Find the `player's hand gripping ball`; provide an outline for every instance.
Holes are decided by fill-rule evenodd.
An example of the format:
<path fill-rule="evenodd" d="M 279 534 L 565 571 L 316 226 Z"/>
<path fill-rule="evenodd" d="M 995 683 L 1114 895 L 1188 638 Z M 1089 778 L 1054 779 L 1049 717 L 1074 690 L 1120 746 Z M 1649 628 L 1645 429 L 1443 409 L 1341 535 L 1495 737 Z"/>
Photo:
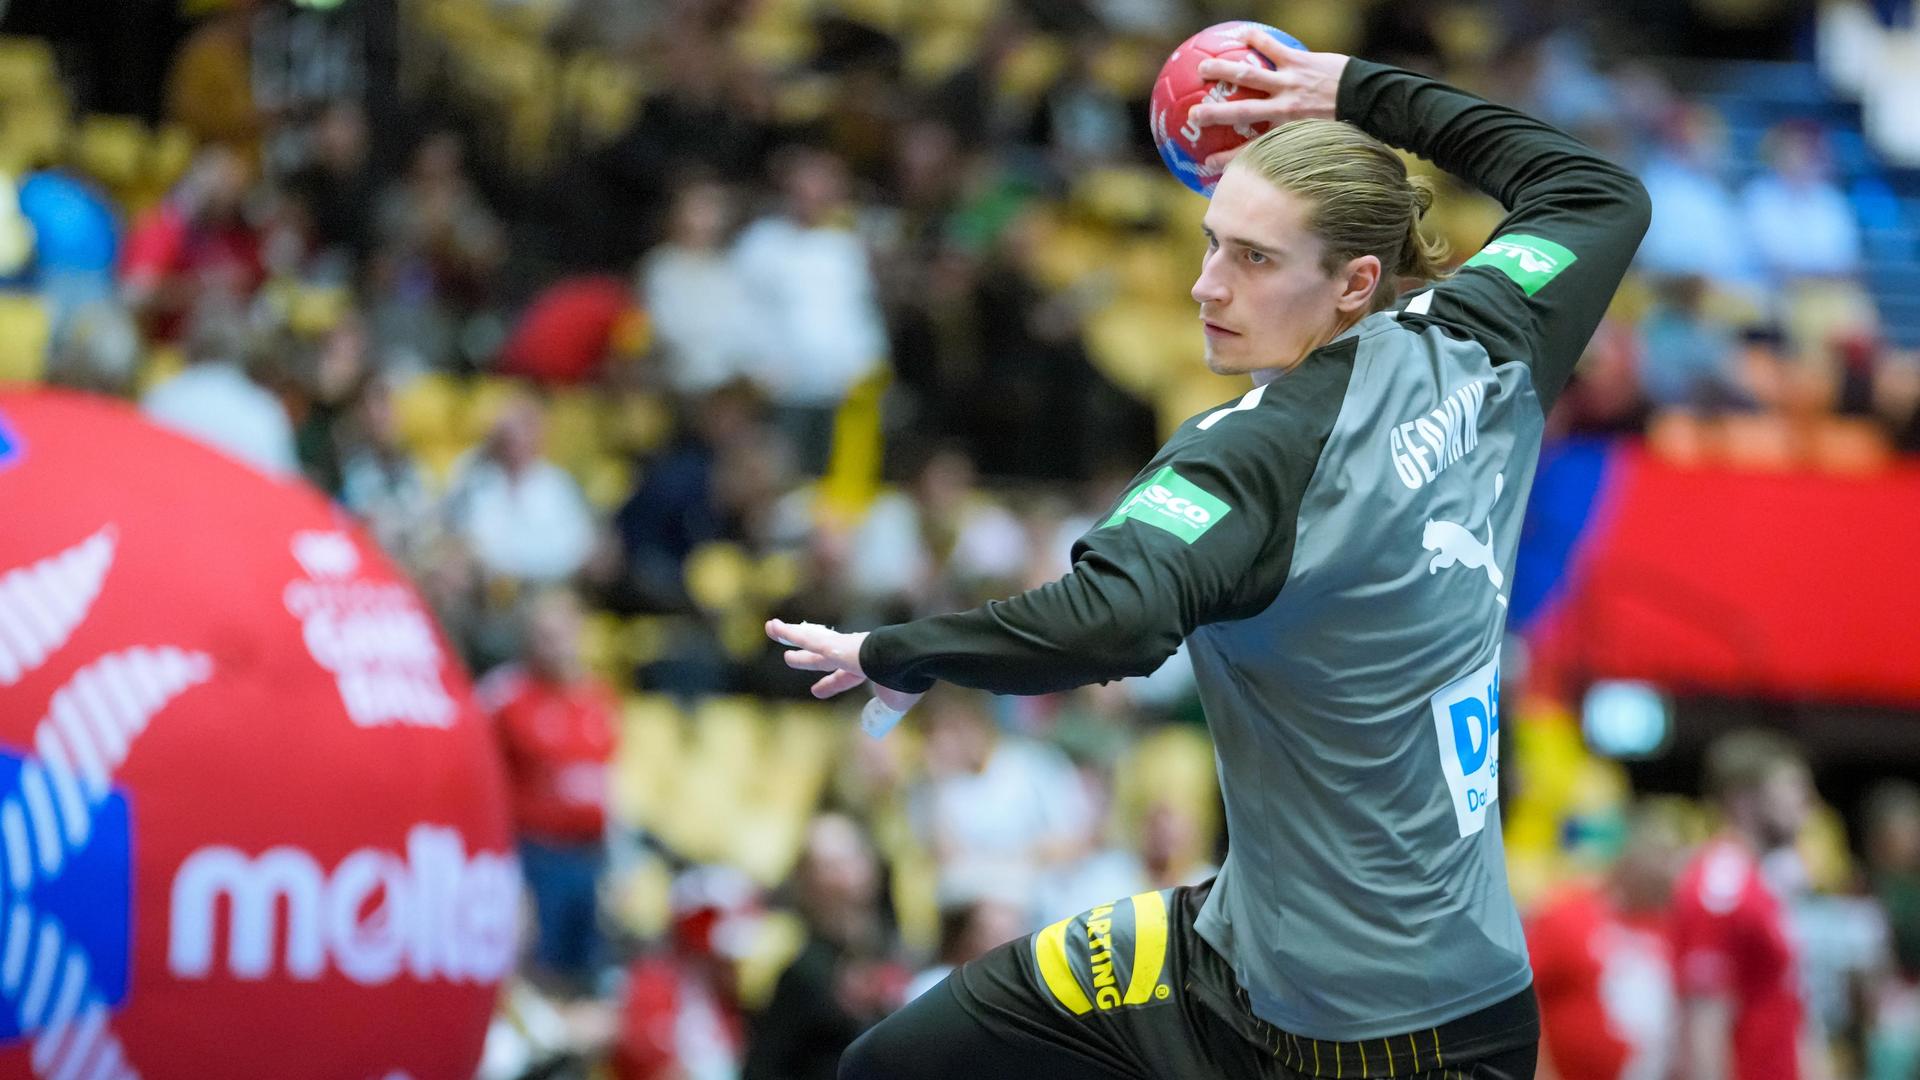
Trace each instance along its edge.
<path fill-rule="evenodd" d="M 1242 40 L 1239 32 L 1246 27 L 1258 27 L 1282 45 L 1304 50 L 1303 43 L 1275 27 L 1248 21 L 1235 21 L 1213 25 L 1193 35 L 1174 50 L 1158 74 L 1150 98 L 1149 119 L 1154 142 L 1164 163 L 1177 179 L 1196 192 L 1209 196 L 1223 169 L 1207 166 L 1208 157 L 1234 148 L 1264 132 L 1269 125 L 1262 123 L 1200 127 L 1189 118 L 1190 111 L 1201 103 L 1232 101 L 1266 96 L 1261 90 L 1202 79 L 1197 68 L 1209 58 L 1273 68 L 1274 64 Z"/>

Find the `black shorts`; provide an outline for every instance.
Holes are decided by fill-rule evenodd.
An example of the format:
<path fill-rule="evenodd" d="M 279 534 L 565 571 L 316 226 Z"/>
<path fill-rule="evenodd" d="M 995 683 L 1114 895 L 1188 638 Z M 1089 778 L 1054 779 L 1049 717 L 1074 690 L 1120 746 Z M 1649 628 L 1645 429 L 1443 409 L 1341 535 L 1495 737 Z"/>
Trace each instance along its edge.
<path fill-rule="evenodd" d="M 1529 1080 L 1534 1074 L 1540 1022 L 1532 989 L 1446 1025 L 1357 1042 L 1333 1042 L 1296 1036 L 1255 1017 L 1229 966 L 1193 929 L 1210 883 L 1143 894 L 1096 908 L 1004 945 L 973 961 L 864 1035 L 841 1060 L 841 1080 L 944 1080 L 948 1078 L 1034 1077 L 1040 1080 L 1188 1080 L 1192 1078 L 1390 1078 L 1394 1080 Z"/>

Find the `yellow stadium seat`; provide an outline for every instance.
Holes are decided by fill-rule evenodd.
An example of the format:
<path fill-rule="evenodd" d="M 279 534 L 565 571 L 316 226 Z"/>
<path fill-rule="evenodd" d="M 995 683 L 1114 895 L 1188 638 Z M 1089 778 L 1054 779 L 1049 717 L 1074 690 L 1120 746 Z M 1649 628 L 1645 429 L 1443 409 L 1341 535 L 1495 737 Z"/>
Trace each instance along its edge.
<path fill-rule="evenodd" d="M 467 383 L 459 411 L 457 434 L 462 441 L 471 444 L 483 441 L 509 402 L 525 392 L 516 380 L 499 376 L 482 376 Z"/>
<path fill-rule="evenodd" d="M 8 36 L 0 39 L 0 103 L 12 105 L 39 100 L 58 91 L 57 68 L 53 51 L 48 41 L 34 37 Z"/>
<path fill-rule="evenodd" d="M 415 450 L 458 443 L 461 438 L 457 426 L 462 394 L 460 383 L 449 375 L 426 372 L 396 387 L 393 404 L 402 440 Z"/>
<path fill-rule="evenodd" d="M 635 695 L 623 699 L 621 727 L 613 765 L 612 794 L 614 809 L 619 818 L 634 827 L 657 827 L 663 808 L 676 796 L 675 783 L 683 753 L 682 720 L 678 706 L 664 695 Z"/>
<path fill-rule="evenodd" d="M 703 609 L 714 612 L 730 610 L 738 606 L 747 593 L 752 571 L 752 564 L 745 550 L 736 544 L 717 541 L 701 544 L 688 555 L 685 564 L 685 580 L 689 596 Z"/>
<path fill-rule="evenodd" d="M 589 612 L 583 617 L 580 649 L 583 662 L 591 670 L 617 685 L 628 681 L 619 648 L 621 627 L 618 616 L 603 612 Z"/>
<path fill-rule="evenodd" d="M 148 135 L 145 125 L 137 117 L 96 114 L 83 118 L 76 133 L 74 152 L 77 164 L 90 175 L 116 190 L 136 186 L 148 155 Z"/>
<path fill-rule="evenodd" d="M 1136 823 L 1154 801 L 1170 801 L 1186 812 L 1197 826 L 1199 851 L 1211 851 L 1219 825 L 1217 774 L 1213 746 L 1202 729 L 1181 725 L 1168 725 L 1141 734 L 1115 771 L 1115 807 L 1123 820 Z"/>
<path fill-rule="evenodd" d="M 135 380 L 135 390 L 142 395 L 170 379 L 184 369 L 185 361 L 183 352 L 177 345 L 161 344 L 153 346 L 140 367 Z"/>
<path fill-rule="evenodd" d="M 44 377 L 45 355 L 50 332 L 49 314 L 37 297 L 25 294 L 0 294 L 0 383 L 38 382 Z"/>
<path fill-rule="evenodd" d="M 593 459 L 603 443 L 601 428 L 601 407 L 597 395 L 591 391 L 569 388 L 555 391 L 546 406 L 547 426 L 547 453 L 550 458 L 564 467 L 577 470 Z"/>
<path fill-rule="evenodd" d="M 1131 226 L 1152 220 L 1160 202 L 1160 173 L 1140 167 L 1112 166 L 1086 171 L 1074 183 L 1070 197 L 1075 209 L 1095 220 L 1115 226 Z"/>

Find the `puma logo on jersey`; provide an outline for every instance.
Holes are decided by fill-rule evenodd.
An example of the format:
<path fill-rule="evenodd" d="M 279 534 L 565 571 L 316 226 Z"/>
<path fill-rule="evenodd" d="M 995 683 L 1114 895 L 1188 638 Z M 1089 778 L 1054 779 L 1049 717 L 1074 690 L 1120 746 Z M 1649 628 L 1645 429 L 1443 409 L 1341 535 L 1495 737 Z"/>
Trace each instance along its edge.
<path fill-rule="evenodd" d="M 1484 543 L 1464 525 L 1447 520 L 1429 519 L 1423 528 L 1422 547 L 1436 553 L 1429 563 L 1428 572 L 1433 573 L 1457 565 L 1483 570 L 1497 592 L 1503 589 L 1504 577 L 1498 565 L 1493 547 L 1492 510 L 1490 505 L 1486 527 L 1486 539 Z M 1496 474 L 1494 482 L 1494 504 L 1498 501 L 1504 486 L 1504 474 Z"/>

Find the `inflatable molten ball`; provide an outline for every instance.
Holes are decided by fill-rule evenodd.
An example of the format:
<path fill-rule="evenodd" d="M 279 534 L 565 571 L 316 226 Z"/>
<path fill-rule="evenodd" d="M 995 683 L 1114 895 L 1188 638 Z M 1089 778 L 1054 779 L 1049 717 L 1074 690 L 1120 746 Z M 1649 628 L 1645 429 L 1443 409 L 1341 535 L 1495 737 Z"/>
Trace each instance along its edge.
<path fill-rule="evenodd" d="M 1157 76 L 1150 99 L 1149 119 L 1153 139 L 1164 164 L 1181 182 L 1198 193 L 1210 195 L 1221 171 L 1207 167 L 1206 158 L 1240 145 L 1268 129 L 1266 124 L 1200 127 L 1189 118 L 1190 109 L 1200 104 L 1266 96 L 1262 91 L 1201 79 L 1197 67 L 1208 58 L 1256 65 L 1271 69 L 1274 65 L 1236 36 L 1245 27 L 1259 28 L 1283 46 L 1305 49 L 1299 40 L 1269 25 L 1239 20 L 1212 26 L 1193 35 L 1172 52 Z"/>
<path fill-rule="evenodd" d="M 0 393 L 0 883 L 0 1076 L 234 1080 L 471 1080 L 498 984 L 515 963 L 518 890 L 499 761 L 463 674 L 415 592 L 324 498 L 297 481 L 271 478 L 146 421 L 122 404 L 61 392 Z"/>

